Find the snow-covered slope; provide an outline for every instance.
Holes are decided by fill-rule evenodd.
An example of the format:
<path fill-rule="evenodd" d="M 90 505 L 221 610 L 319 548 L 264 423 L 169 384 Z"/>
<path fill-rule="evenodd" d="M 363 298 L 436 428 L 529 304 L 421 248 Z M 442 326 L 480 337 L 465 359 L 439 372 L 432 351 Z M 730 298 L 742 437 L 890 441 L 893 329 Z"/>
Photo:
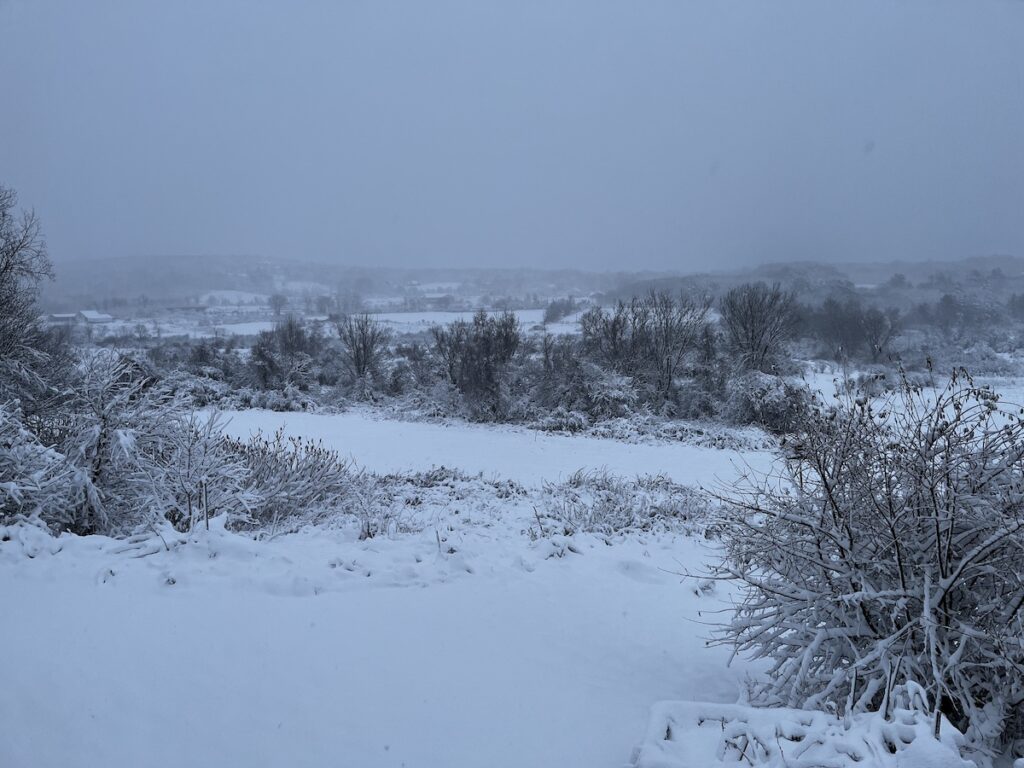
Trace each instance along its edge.
<path fill-rule="evenodd" d="M 404 511 L 398 535 L 359 542 L 355 525 L 315 529 L 259 542 L 218 529 L 168 551 L 157 537 L 130 547 L 105 538 L 11 541 L 0 544 L 0 579 L 5 597 L 5 629 L 0 635 L 0 657 L 8 661 L 0 694 L 0 766 L 435 766 L 439 768 L 621 766 L 645 730 L 651 703 L 668 697 L 734 701 L 738 688 L 721 649 L 706 650 L 697 610 L 721 605 L 677 573 L 697 566 L 709 554 L 701 542 L 681 535 L 631 536 L 608 544 L 596 537 L 533 539 L 534 501 L 529 495 L 499 498 L 472 479 L 442 498 L 429 497 Z M 543 435 L 523 430 L 381 421 L 359 413 L 328 416 L 247 412 L 234 415 L 232 430 L 242 434 L 287 423 L 288 431 L 318 436 L 373 471 L 422 470 L 438 464 L 512 479 L 531 489 L 578 469 L 606 467 L 623 475 L 663 472 L 688 483 L 735 471 L 736 458 L 767 462 L 767 454 L 744 457 L 677 444 L 635 445 L 606 440 Z"/>
<path fill-rule="evenodd" d="M 728 481 L 746 466 L 768 467 L 768 453 L 739 454 L 672 443 L 638 445 L 594 438 L 544 435 L 525 430 L 383 421 L 359 412 L 328 416 L 247 412 L 233 415 L 236 434 L 283 425 L 292 433 L 319 437 L 371 471 L 425 470 L 441 464 L 485 477 L 440 474 L 440 482 L 400 493 L 391 535 L 360 541 L 358 523 L 345 521 L 260 540 L 226 531 L 220 519 L 188 540 L 165 530 L 127 542 L 98 537 L 56 539 L 25 525 L 0 530 L 0 589 L 4 596 L 0 690 L 0 766 L 136 768 L 299 766 L 343 768 L 619 768 L 658 720 L 650 720 L 651 705 L 667 699 L 735 703 L 744 666 L 726 667 L 726 649 L 706 646 L 707 626 L 729 595 L 682 571 L 696 572 L 715 551 L 704 540 L 669 531 L 612 537 L 537 535 L 540 485 L 578 470 L 606 468 L 621 475 L 664 473 L 681 483 Z M 667 752 L 648 739 L 645 756 Z"/>
<path fill-rule="evenodd" d="M 346 531 L 307 532 L 258 543 L 216 530 L 187 545 L 135 559 L 109 539 L 60 540 L 62 553 L 17 560 L 10 542 L 1 549 L 6 618 L 0 653 L 7 662 L 0 697 L 0 766 L 435 766 L 439 768 L 621 766 L 645 728 L 651 703 L 668 697 L 733 701 L 738 690 L 721 649 L 705 650 L 696 611 L 713 604 L 671 572 L 704 556 L 694 540 L 667 538 L 608 545 L 585 537 L 574 544 L 534 542 L 501 524 L 501 533 L 431 529 L 394 539 L 359 542 Z"/>

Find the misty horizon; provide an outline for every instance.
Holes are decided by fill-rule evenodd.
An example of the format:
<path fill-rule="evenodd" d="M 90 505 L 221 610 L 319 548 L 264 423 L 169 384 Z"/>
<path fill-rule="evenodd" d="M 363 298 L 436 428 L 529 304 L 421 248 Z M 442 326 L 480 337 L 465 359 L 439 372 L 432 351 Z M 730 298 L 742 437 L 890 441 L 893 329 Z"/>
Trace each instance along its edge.
<path fill-rule="evenodd" d="M 54 260 L 209 253 L 400 267 L 532 267 L 689 272 L 738 268 L 760 262 L 921 260 L 1024 253 L 1024 47 L 1024 4 L 1007 2 L 809 3 L 585 3 L 482 5 L 464 3 L 267 6 L 220 2 L 198 5 L 8 1 L 0 5 L 0 59 L 5 103 L 17 106 L 0 147 L 2 176 L 41 217 Z"/>

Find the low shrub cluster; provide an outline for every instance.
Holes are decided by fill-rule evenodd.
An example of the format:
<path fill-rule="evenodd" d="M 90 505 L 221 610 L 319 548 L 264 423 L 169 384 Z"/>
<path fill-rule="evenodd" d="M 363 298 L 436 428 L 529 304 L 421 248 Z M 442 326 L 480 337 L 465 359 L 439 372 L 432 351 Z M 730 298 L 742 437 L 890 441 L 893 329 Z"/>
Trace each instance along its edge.
<path fill-rule="evenodd" d="M 536 514 L 541 535 L 588 533 L 610 536 L 631 532 L 658 530 L 684 530 L 691 533 L 700 531 L 710 518 L 710 511 L 714 503 L 712 497 L 700 490 L 675 483 L 661 475 L 650 475 L 629 479 L 616 476 L 606 471 L 578 471 L 561 483 L 547 483 L 543 486 L 540 505 Z"/>

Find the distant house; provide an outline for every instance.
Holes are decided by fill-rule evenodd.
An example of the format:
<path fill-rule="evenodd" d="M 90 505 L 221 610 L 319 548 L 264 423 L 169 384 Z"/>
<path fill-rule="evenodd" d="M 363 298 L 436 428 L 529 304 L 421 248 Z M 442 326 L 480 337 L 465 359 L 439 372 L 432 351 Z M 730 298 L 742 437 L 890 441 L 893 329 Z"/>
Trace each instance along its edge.
<path fill-rule="evenodd" d="M 88 325 L 104 324 L 112 322 L 114 318 L 110 315 L 93 310 L 80 310 L 77 316 L 79 321 Z"/>
<path fill-rule="evenodd" d="M 78 315 L 74 313 L 54 313 L 46 316 L 45 321 L 49 326 L 70 326 L 76 324 L 78 321 Z"/>

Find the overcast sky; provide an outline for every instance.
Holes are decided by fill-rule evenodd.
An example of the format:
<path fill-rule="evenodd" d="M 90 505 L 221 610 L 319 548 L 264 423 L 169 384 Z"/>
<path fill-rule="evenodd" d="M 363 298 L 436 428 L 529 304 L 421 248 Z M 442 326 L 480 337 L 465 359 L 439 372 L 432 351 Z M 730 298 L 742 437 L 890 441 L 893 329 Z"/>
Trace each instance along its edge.
<path fill-rule="evenodd" d="M 14 187 L 41 216 L 56 260 L 111 255 L 244 253 L 338 259 L 353 264 L 578 266 L 599 269 L 727 267 L 760 260 L 937 258 L 1024 251 L 1024 3 L 1013 0 L 574 0 L 301 2 L 0 0 L 0 184 Z"/>

